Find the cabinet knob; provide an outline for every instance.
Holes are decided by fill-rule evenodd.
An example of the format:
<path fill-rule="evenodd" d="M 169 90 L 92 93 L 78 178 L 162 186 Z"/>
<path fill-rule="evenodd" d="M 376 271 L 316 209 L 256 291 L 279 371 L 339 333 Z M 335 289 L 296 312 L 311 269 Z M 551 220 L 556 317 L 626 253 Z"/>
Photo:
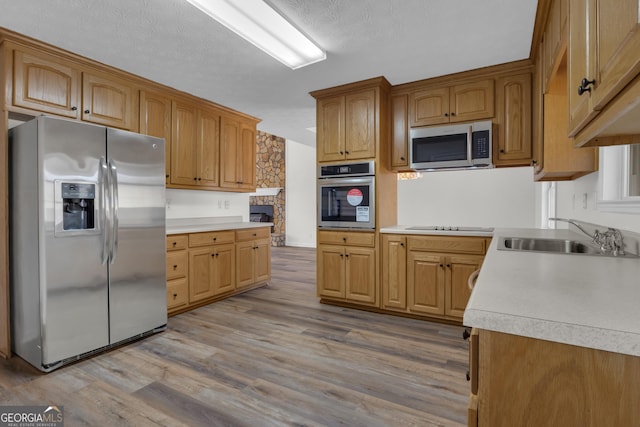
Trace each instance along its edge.
<path fill-rule="evenodd" d="M 349 151 L 345 151 L 346 154 L 350 154 L 350 152 Z"/>
<path fill-rule="evenodd" d="M 500 153 L 504 153 L 505 152 L 504 149 L 500 149 L 500 151 L 499 149 Z"/>
<path fill-rule="evenodd" d="M 470 378 L 470 373 L 468 370 L 466 373 L 466 380 L 469 381 L 470 381 L 471 377 Z"/>
<path fill-rule="evenodd" d="M 168 178 L 171 176 L 168 174 L 166 174 L 165 177 Z"/>
<path fill-rule="evenodd" d="M 348 258 L 349 256 L 349 254 L 345 254 L 345 257 Z"/>
<path fill-rule="evenodd" d="M 176 294 L 178 293 L 174 293 L 173 296 L 174 299 L 176 299 L 178 295 Z"/>
<path fill-rule="evenodd" d="M 443 264 L 439 264 L 439 267 L 443 268 L 445 266 Z"/>
<path fill-rule="evenodd" d="M 240 181 L 236 181 L 236 184 L 241 184 L 244 182 Z"/>
<path fill-rule="evenodd" d="M 455 116 L 455 112 L 451 112 L 451 116 Z"/>
<path fill-rule="evenodd" d="M 72 112 L 73 111 L 76 111 L 78 109 L 76 108 L 78 107 L 75 106 L 71 107 Z"/>
<path fill-rule="evenodd" d="M 89 114 L 90 112 L 90 110 L 86 109 L 88 110 L 84 110 L 85 115 L 86 114 Z"/>
<path fill-rule="evenodd" d="M 469 328 L 465 328 L 462 334 L 463 340 L 467 340 L 470 336 L 471 334 Z"/>
<path fill-rule="evenodd" d="M 177 242 L 174 242 L 172 244 L 174 248 L 177 244 Z"/>
<path fill-rule="evenodd" d="M 347 238 L 345 237 L 343 237 L 343 241 L 346 242 L 347 240 Z"/>
<path fill-rule="evenodd" d="M 403 247 L 405 246 L 404 243 L 400 243 L 400 246 Z"/>
<path fill-rule="evenodd" d="M 213 237 L 213 241 L 216 241 L 217 239 L 217 237 Z"/>
<path fill-rule="evenodd" d="M 339 154 L 342 155 L 345 153 L 342 151 L 340 151 Z"/>
<path fill-rule="evenodd" d="M 199 180 L 197 181 L 201 181 L 201 178 L 200 177 L 196 178 Z"/>
<path fill-rule="evenodd" d="M 405 161 L 405 157 L 400 157 L 400 160 Z"/>
<path fill-rule="evenodd" d="M 533 166 L 537 166 L 537 160 L 533 159 L 531 162 L 532 167 Z"/>
<path fill-rule="evenodd" d="M 343 258 L 344 256 L 344 254 L 340 254 L 340 257 Z"/>
<path fill-rule="evenodd" d="M 446 267 L 449 268 L 452 266 L 449 264 L 447 264 Z"/>
<path fill-rule="evenodd" d="M 583 95 L 586 92 L 591 92 L 591 88 L 590 86 L 595 84 L 595 79 L 593 80 L 588 80 L 587 78 L 583 78 L 578 88 L 578 92 L 579 96 Z"/>
<path fill-rule="evenodd" d="M 444 116 L 447 117 L 450 115 L 448 113 L 444 113 Z"/>
<path fill-rule="evenodd" d="M 194 177 L 193 180 L 196 181 L 197 181 L 197 177 Z"/>
<path fill-rule="evenodd" d="M 252 234 L 254 238 L 255 237 L 258 235 L 255 233 Z"/>
<path fill-rule="evenodd" d="M 177 265 L 173 265 L 173 269 L 176 270 L 178 266 Z"/>

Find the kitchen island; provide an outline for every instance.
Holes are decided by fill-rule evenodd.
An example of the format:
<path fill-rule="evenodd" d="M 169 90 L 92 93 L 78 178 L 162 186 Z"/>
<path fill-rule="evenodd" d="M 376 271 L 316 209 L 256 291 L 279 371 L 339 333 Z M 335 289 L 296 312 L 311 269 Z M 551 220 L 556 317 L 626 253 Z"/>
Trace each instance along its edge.
<path fill-rule="evenodd" d="M 640 312 L 637 307 L 640 296 L 640 258 L 629 258 L 501 250 L 497 248 L 502 237 L 545 238 L 578 240 L 585 241 L 587 237 L 572 230 L 496 229 L 481 271 L 465 311 L 463 324 L 473 327 L 470 350 L 470 373 L 472 387 L 469 408 L 469 425 L 493 426 L 532 425 L 595 426 L 609 425 L 613 426 L 634 425 L 640 417 L 640 407 L 637 403 L 640 392 Z M 638 253 L 638 235 L 630 233 L 625 236 L 628 252 Z"/>

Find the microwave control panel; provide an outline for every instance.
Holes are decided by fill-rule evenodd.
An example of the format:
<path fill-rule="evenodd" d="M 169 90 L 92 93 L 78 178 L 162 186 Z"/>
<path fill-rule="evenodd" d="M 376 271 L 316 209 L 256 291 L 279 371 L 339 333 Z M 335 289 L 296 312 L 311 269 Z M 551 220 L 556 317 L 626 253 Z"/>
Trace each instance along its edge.
<path fill-rule="evenodd" d="M 476 159 L 491 158 L 490 135 L 489 130 L 483 130 L 479 131 L 474 131 L 472 134 L 472 159 Z"/>

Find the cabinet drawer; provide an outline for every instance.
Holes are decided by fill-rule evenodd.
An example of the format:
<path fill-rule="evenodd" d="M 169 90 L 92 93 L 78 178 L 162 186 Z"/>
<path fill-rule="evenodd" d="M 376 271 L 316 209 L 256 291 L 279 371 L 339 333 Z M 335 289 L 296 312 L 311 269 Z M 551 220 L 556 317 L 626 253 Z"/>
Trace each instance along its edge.
<path fill-rule="evenodd" d="M 408 248 L 410 250 L 454 253 L 485 254 L 486 249 L 485 242 L 485 238 L 462 237 L 418 236 L 409 236 L 407 240 Z"/>
<path fill-rule="evenodd" d="M 166 265 L 167 277 L 168 280 L 182 277 L 186 277 L 187 269 L 188 262 L 187 251 L 176 251 L 167 253 L 167 261 Z"/>
<path fill-rule="evenodd" d="M 325 231 L 320 231 L 318 234 L 318 243 L 324 244 L 339 245 L 364 246 L 371 247 L 375 246 L 375 233 L 357 232 L 347 232 Z"/>
<path fill-rule="evenodd" d="M 167 251 L 178 250 L 183 250 L 187 248 L 188 237 L 185 235 L 170 235 L 166 237 L 166 247 Z"/>
<path fill-rule="evenodd" d="M 181 279 L 171 280 L 167 282 L 167 306 L 168 310 L 180 307 L 187 304 L 188 298 L 188 287 L 186 277 Z"/>
<path fill-rule="evenodd" d="M 210 232 L 189 234 L 189 247 L 208 246 L 216 244 L 223 244 L 234 243 L 234 231 L 217 231 L 215 232 Z"/>
<path fill-rule="evenodd" d="M 236 230 L 236 241 L 243 241 L 260 239 L 269 238 L 270 236 L 270 230 L 267 226 L 262 228 L 253 228 L 240 230 Z"/>

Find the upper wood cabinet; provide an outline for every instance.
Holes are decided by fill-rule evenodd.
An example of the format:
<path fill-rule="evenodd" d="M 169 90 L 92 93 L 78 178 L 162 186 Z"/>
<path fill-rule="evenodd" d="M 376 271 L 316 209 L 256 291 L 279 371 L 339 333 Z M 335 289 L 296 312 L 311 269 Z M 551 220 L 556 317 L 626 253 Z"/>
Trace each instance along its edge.
<path fill-rule="evenodd" d="M 126 80 L 114 77 L 110 74 L 93 72 L 82 72 L 82 119 L 94 123 L 128 130 L 137 131 L 138 119 L 138 93 L 135 87 Z"/>
<path fill-rule="evenodd" d="M 218 162 L 220 126 L 220 115 L 215 111 L 185 102 L 173 101 L 172 106 L 172 140 L 171 161 L 170 184 L 190 186 L 194 188 L 214 188 L 218 186 Z"/>
<path fill-rule="evenodd" d="M 250 123 L 240 118 L 234 117 L 227 115 L 222 115 L 221 119 L 220 144 L 220 187 L 252 191 L 256 189 L 256 126 L 254 122 Z"/>
<path fill-rule="evenodd" d="M 390 104 L 391 112 L 391 122 L 390 167 L 394 170 L 398 170 L 407 169 L 409 165 L 409 149 L 408 145 L 409 133 L 409 128 L 407 119 L 408 115 L 408 94 L 401 94 L 399 95 L 392 95 Z"/>
<path fill-rule="evenodd" d="M 27 50 L 15 50 L 13 58 L 13 97 L 12 104 L 16 106 L 75 119 L 79 118 L 81 83 L 81 72 L 71 64 L 65 61 L 61 61 L 54 56 L 39 52 Z"/>
<path fill-rule="evenodd" d="M 317 143 L 317 159 L 318 163 L 352 160 L 374 159 L 380 156 L 387 162 L 388 156 L 387 148 L 388 132 L 388 94 L 390 87 L 389 83 L 383 77 L 379 77 L 347 85 L 311 92 L 312 96 L 317 100 L 316 109 Z"/>
<path fill-rule="evenodd" d="M 551 75 L 557 66 L 557 60 L 560 52 L 565 44 L 567 39 L 568 5 L 568 0 L 552 0 L 545 26 L 544 35 L 544 44 L 542 47 L 542 54 L 544 57 L 544 62 L 543 75 L 545 91 Z"/>
<path fill-rule="evenodd" d="M 317 127 L 318 149 L 318 161 L 322 162 L 371 158 L 375 157 L 375 119 L 376 115 L 375 104 L 376 94 L 374 89 L 368 89 L 345 95 L 336 96 L 324 99 L 319 99 L 317 103 Z"/>
<path fill-rule="evenodd" d="M 610 101 L 624 89 L 640 72 L 640 29 L 639 4 L 637 0 L 593 0 L 589 1 L 569 0 L 568 80 L 569 108 L 569 135 L 574 136 L 608 105 Z M 628 102 L 619 109 L 629 111 Z M 605 120 L 613 122 L 613 114 Z M 633 132 L 640 131 L 640 127 L 636 127 Z M 624 132 L 625 125 L 619 129 Z M 615 134 L 616 129 L 610 131 Z"/>
<path fill-rule="evenodd" d="M 414 91 L 410 94 L 409 105 L 409 122 L 411 127 L 460 122 L 490 118 L 494 117 L 494 81 L 489 79 L 446 87 L 437 87 Z"/>
<path fill-rule="evenodd" d="M 139 133 L 165 139 L 165 162 L 166 184 L 170 183 L 171 151 L 171 145 L 172 137 L 171 133 L 172 127 L 172 103 L 170 98 L 158 93 L 147 91 L 140 91 Z"/>
<path fill-rule="evenodd" d="M 497 166 L 506 165 L 527 165 L 531 163 L 532 153 L 531 120 L 532 115 L 531 82 L 531 73 L 518 74 L 496 78 L 497 115 L 496 113 L 497 130 L 494 134 L 493 145 L 493 161 Z"/>

